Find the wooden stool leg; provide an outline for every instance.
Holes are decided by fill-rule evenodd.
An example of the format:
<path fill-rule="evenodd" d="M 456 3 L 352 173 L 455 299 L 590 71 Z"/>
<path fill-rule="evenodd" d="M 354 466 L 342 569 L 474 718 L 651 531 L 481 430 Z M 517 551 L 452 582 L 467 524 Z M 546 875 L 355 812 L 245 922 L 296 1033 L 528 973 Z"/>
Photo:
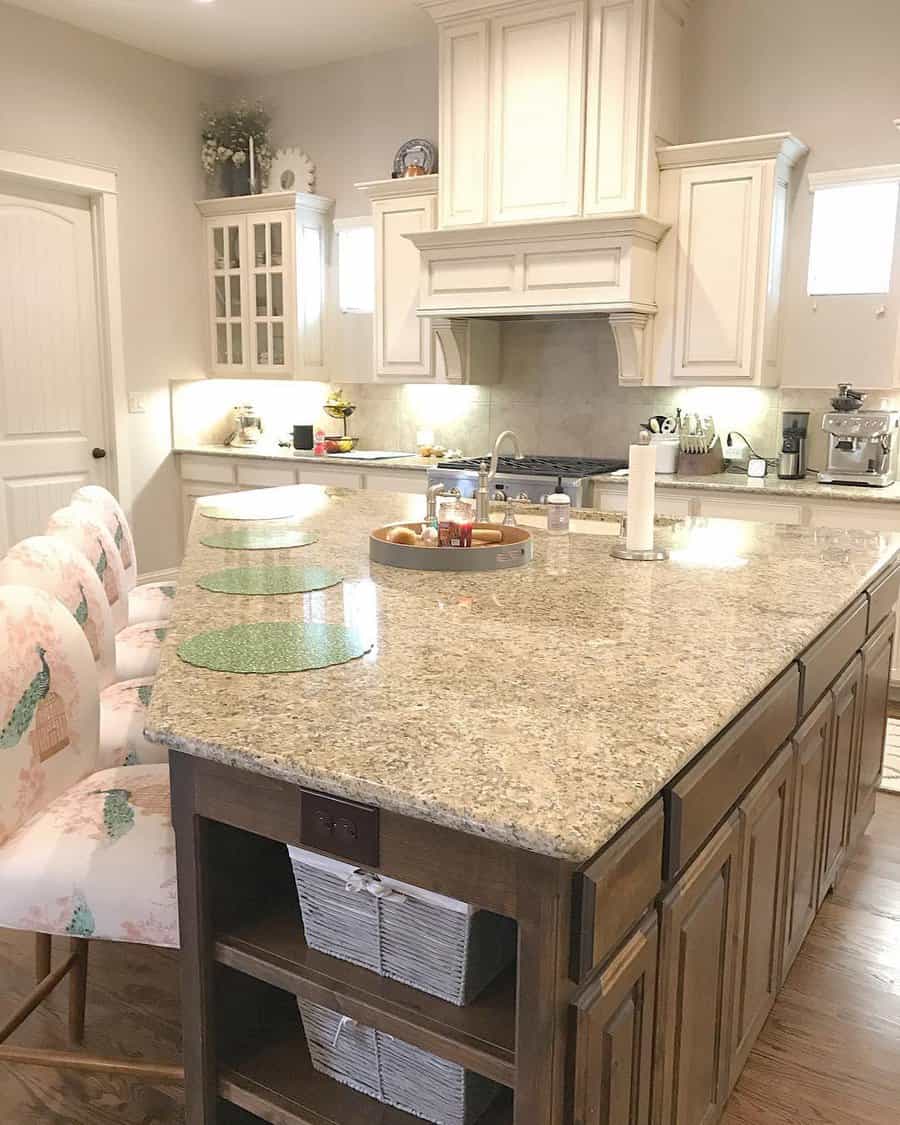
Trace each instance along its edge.
<path fill-rule="evenodd" d="M 71 938 L 70 943 L 71 951 L 75 958 L 69 978 L 68 1042 L 72 1046 L 80 1046 L 84 1039 L 87 975 L 89 942 L 85 939 Z"/>
<path fill-rule="evenodd" d="M 51 972 L 52 938 L 50 934 L 36 933 L 35 938 L 35 979 L 38 984 Z"/>

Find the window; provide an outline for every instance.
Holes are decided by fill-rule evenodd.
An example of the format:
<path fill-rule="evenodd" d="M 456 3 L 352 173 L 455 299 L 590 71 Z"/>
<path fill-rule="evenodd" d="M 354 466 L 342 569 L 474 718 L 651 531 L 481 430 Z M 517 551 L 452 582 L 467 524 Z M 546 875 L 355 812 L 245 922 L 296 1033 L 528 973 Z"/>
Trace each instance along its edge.
<path fill-rule="evenodd" d="M 375 254 L 374 229 L 369 218 L 337 220 L 338 292 L 339 309 L 343 313 L 372 313 L 374 309 L 375 281 Z"/>
<path fill-rule="evenodd" d="M 810 175 L 810 184 L 814 194 L 807 292 L 811 295 L 842 294 L 876 294 L 890 292 L 894 251 L 900 173 L 899 169 L 866 169 L 853 173 Z"/>

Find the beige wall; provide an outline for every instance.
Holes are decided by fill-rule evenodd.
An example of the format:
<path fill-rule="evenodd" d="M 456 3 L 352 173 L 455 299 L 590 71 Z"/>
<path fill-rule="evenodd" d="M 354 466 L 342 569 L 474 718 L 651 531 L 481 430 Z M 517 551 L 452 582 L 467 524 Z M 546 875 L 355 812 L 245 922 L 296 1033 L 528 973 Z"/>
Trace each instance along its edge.
<path fill-rule="evenodd" d="M 204 362 L 204 309 L 198 217 L 192 203 L 204 188 L 197 143 L 199 104 L 216 93 L 213 81 L 187 68 L 27 12 L 0 4 L 0 147 L 112 168 L 118 175 L 125 356 L 128 389 L 146 392 L 147 414 L 129 416 L 131 472 L 135 493 L 133 512 L 140 568 L 146 572 L 174 566 L 178 557 L 178 526 L 172 515 L 176 494 L 176 478 L 170 451 L 168 380 L 201 374 Z"/>
<path fill-rule="evenodd" d="M 814 303 L 805 293 L 812 204 L 806 181 L 806 172 L 900 163 L 900 136 L 892 121 L 900 116 L 900 71 L 896 51 L 900 38 L 900 2 L 892 0 L 692 0 L 687 38 L 683 111 L 683 140 L 690 141 L 791 130 L 811 147 L 809 158 L 801 169 L 792 213 L 784 297 L 782 382 L 786 386 L 832 387 L 839 379 L 865 386 L 875 371 L 885 380 L 896 366 L 900 280 L 890 300 L 880 297 L 820 297 Z M 882 303 L 889 307 L 885 316 L 875 315 Z"/>
<path fill-rule="evenodd" d="M 357 182 L 390 178 L 394 154 L 402 143 L 413 136 L 437 140 L 437 52 L 435 39 L 419 46 L 314 67 L 244 84 L 240 92 L 251 98 L 262 97 L 273 114 L 272 139 L 278 145 L 298 145 L 310 154 L 317 167 L 316 191 L 335 198 L 335 217 L 346 217 L 368 213 L 368 201 L 352 186 Z"/>

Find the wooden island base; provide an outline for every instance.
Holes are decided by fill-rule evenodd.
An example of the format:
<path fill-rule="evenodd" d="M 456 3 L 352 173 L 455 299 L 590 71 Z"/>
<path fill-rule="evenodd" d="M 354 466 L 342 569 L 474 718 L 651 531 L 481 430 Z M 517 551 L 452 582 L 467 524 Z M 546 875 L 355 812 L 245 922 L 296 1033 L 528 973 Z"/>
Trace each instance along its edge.
<path fill-rule="evenodd" d="M 509 916 L 518 922 L 518 962 L 470 1006 L 460 1008 L 306 947 L 285 843 L 308 846 L 298 785 L 173 751 L 171 761 L 181 907 L 187 1121 L 192 1125 L 262 1120 L 277 1125 L 413 1125 L 417 1122 L 313 1071 L 295 1004 L 297 996 L 316 1001 L 493 1079 L 509 1088 L 481 1120 L 489 1125 L 710 1125 L 716 1121 L 825 896 L 872 815 L 879 779 L 900 568 L 884 573 L 773 683 L 588 864 L 576 865 L 379 809 L 375 862 L 363 866 Z M 346 801 L 346 816 L 366 820 L 373 810 Z"/>

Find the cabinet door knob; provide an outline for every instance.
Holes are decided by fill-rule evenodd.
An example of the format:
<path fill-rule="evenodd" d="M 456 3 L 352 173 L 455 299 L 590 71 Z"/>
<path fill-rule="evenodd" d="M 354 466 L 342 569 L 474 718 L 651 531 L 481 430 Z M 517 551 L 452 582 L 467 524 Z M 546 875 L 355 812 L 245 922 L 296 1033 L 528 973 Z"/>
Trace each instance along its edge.
<path fill-rule="evenodd" d="M 98 460 L 105 458 L 107 454 L 105 449 L 100 447 L 94 447 L 91 452 L 93 458 Z"/>

